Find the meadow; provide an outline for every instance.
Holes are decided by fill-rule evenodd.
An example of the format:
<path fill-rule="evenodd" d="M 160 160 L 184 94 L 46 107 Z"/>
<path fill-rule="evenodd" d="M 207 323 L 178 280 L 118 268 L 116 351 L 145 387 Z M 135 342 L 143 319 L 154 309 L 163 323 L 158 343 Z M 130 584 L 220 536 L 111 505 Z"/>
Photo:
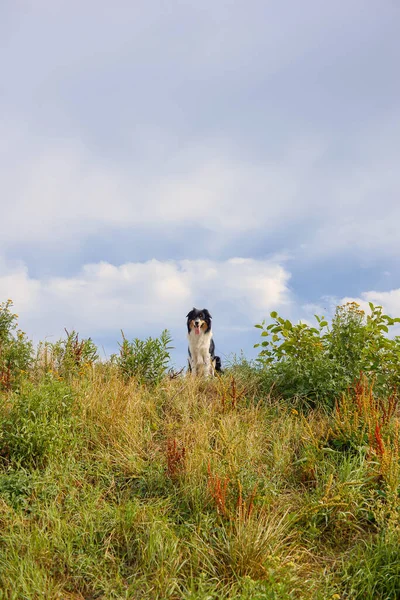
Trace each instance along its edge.
<path fill-rule="evenodd" d="M 257 326 L 260 334 L 260 359 L 252 364 L 243 357 L 233 358 L 220 377 L 199 379 L 169 370 L 170 336 L 165 331 L 156 339 L 121 341 L 119 354 L 105 362 L 98 359 L 96 345 L 72 332 L 54 344 L 42 344 L 36 349 L 18 327 L 11 300 L 0 307 L 0 599 L 19 600 L 163 599 L 324 600 L 392 600 L 400 598 L 400 480 L 398 379 L 400 375 L 400 339 L 389 333 L 398 321 L 372 306 L 368 316 L 356 305 L 339 306 L 331 323 L 319 316 L 315 326 L 291 323 L 273 311 L 269 320 Z"/>

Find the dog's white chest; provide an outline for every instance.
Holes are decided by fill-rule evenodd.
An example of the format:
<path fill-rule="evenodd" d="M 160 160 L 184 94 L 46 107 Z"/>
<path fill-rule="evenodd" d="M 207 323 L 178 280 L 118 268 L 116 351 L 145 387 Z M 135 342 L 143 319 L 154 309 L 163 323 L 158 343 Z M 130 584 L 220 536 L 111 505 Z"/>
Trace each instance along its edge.
<path fill-rule="evenodd" d="M 193 358 L 196 356 L 204 358 L 207 358 L 209 355 L 210 344 L 212 336 L 212 332 L 204 334 L 203 332 L 197 335 L 192 331 L 188 336 L 189 344 L 189 348 Z"/>
<path fill-rule="evenodd" d="M 203 332 L 197 335 L 193 331 L 188 335 L 190 356 L 190 364 L 194 374 L 199 374 L 203 372 L 208 375 L 211 367 L 210 344 L 212 336 L 212 332 L 204 334 Z"/>

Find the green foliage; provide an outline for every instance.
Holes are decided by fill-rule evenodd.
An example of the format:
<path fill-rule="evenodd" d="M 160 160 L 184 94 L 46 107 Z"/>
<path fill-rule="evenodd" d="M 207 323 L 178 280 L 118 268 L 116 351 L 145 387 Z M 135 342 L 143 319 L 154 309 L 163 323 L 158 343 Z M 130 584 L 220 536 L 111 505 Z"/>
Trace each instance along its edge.
<path fill-rule="evenodd" d="M 246 600 L 337 600 L 341 598 L 374 600 L 399 598 L 400 486 L 399 411 L 397 394 L 388 388 L 398 380 L 398 340 L 386 337 L 395 321 L 373 306 L 368 318 L 354 305 L 339 307 L 331 325 L 322 317 L 317 317 L 317 326 L 295 325 L 273 313 L 271 326 L 261 325 L 263 347 L 257 368 L 243 356 L 233 361 L 225 374 L 209 379 L 165 377 L 171 340 L 167 330 L 157 339 L 127 341 L 123 335 L 120 354 L 107 363 L 99 362 L 94 369 L 87 369 L 98 357 L 91 340 L 79 340 L 75 331 L 59 343 L 41 345 L 31 378 L 21 376 L 18 386 L 0 395 L 0 600 L 26 598 L 119 598 L 216 600 L 220 598 Z M 364 378 L 338 397 L 333 412 L 310 406 L 306 415 L 292 404 L 290 393 L 329 403 L 362 368 L 374 381 Z M 16 316 L 6 311 L 2 320 L 7 345 L 13 336 Z M 275 388 L 289 400 L 273 397 Z"/>
<path fill-rule="evenodd" d="M 11 469 L 7 469 L 4 473 L 0 473 L 0 497 L 9 505 L 16 510 L 27 505 L 29 497 L 33 490 L 32 477 L 29 471 L 22 469 L 15 470 Z"/>
<path fill-rule="evenodd" d="M 79 340 L 79 336 L 77 332 L 73 331 L 70 333 L 65 329 L 67 337 L 54 343 L 46 343 L 39 346 L 38 355 L 38 359 L 45 371 L 54 371 L 61 377 L 68 380 L 77 375 L 81 375 L 91 368 L 94 363 L 99 358 L 97 348 L 91 338 Z"/>
<path fill-rule="evenodd" d="M 400 596 L 400 536 L 398 532 L 390 535 L 382 534 L 360 544 L 348 559 L 343 562 L 341 576 L 342 582 L 341 589 L 347 593 L 345 597 L 354 600 L 397 600 Z"/>
<path fill-rule="evenodd" d="M 393 464 L 399 464 L 397 434 L 391 442 L 384 436 L 385 452 L 377 456 L 375 441 L 355 454 L 333 443 L 344 436 L 334 413 L 315 410 L 305 416 L 284 402 L 240 402 L 222 405 L 222 396 L 239 371 L 206 381 L 165 379 L 162 386 L 150 389 L 125 380 L 114 364 L 111 369 L 95 369 L 90 380 L 79 374 L 68 384 L 49 373 L 2 397 L 0 405 L 0 598 L 141 598 L 151 600 L 172 598 L 266 600 L 337 600 L 336 591 L 348 598 L 396 598 L 398 515 L 397 486 L 383 487 L 391 447 Z M 176 477 L 171 477 L 171 452 L 185 447 L 185 458 Z M 388 430 L 396 427 L 397 413 L 385 409 Z M 372 544 L 371 535 L 386 536 L 388 549 Z M 374 406 L 365 401 L 365 416 L 375 417 Z M 368 583 L 359 575 L 366 569 Z M 237 380 L 240 391 L 245 381 Z M 167 443 L 177 439 L 176 447 Z"/>
<path fill-rule="evenodd" d="M 158 338 L 153 338 L 149 337 L 145 340 L 141 340 L 136 338 L 130 343 L 121 331 L 123 340 L 120 346 L 120 353 L 115 359 L 118 366 L 126 380 L 132 377 L 136 378 L 141 384 L 158 384 L 165 375 L 167 371 L 170 358 L 169 351 L 173 348 L 170 344 L 172 340 L 168 330 L 164 330 Z"/>
<path fill-rule="evenodd" d="M 32 343 L 28 341 L 25 333 L 18 329 L 17 318 L 19 316 L 11 312 L 12 304 L 12 300 L 8 300 L 0 305 L 0 389 L 11 389 L 18 386 L 24 374 L 30 366 L 32 361 Z"/>
<path fill-rule="evenodd" d="M 376 380 L 376 389 L 382 393 L 387 393 L 400 383 L 400 336 L 390 338 L 386 335 L 391 327 L 400 320 L 383 314 L 381 307 L 370 304 L 371 314 L 367 315 L 353 302 L 342 306 L 338 306 L 330 327 L 324 316 L 320 317 L 315 315 L 318 326 L 314 327 L 303 323 L 293 324 L 279 316 L 275 311 L 270 314 L 274 322 L 267 325 L 265 321 L 255 326 L 261 330 L 262 341 L 254 346 L 260 348 L 258 360 L 261 366 L 268 371 L 271 381 L 275 382 L 277 391 L 286 398 L 300 397 L 332 406 L 334 401 L 362 372 Z"/>
<path fill-rule="evenodd" d="M 27 383 L 19 392 L 15 392 L 11 397 L 10 404 L 2 406 L 3 419 L 0 428 L 0 455 L 8 465 L 26 468 L 43 468 L 48 461 L 64 449 L 70 451 L 76 440 L 74 433 L 73 395 L 69 387 L 63 382 L 46 379 L 37 387 Z"/>

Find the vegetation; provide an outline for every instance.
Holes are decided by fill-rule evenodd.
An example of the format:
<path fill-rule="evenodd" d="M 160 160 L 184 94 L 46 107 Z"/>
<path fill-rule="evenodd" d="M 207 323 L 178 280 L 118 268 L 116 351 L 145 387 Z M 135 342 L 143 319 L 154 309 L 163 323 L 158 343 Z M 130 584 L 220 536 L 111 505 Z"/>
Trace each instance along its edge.
<path fill-rule="evenodd" d="M 382 313 L 382 307 L 370 305 L 371 314 L 366 315 L 355 302 L 338 306 L 330 327 L 324 316 L 315 315 L 317 323 L 315 327 L 303 323 L 293 324 L 281 317 L 275 312 L 271 313 L 272 323 L 266 325 L 266 321 L 256 326 L 262 330 L 262 341 L 254 346 L 261 348 L 258 360 L 262 367 L 265 378 L 275 385 L 277 394 L 287 398 L 305 399 L 312 403 L 332 407 L 335 401 L 362 372 L 375 381 L 375 389 L 385 395 L 400 383 L 400 336 L 388 337 L 389 329 L 400 322 L 400 318 L 393 318 Z"/>
<path fill-rule="evenodd" d="M 396 390 L 398 339 L 385 337 L 386 328 L 395 323 L 373 306 L 371 317 L 365 317 L 356 306 L 340 307 L 330 328 L 321 320 L 317 328 L 289 324 L 273 313 L 275 332 L 264 323 L 262 341 L 269 341 L 256 366 L 243 359 L 230 366 L 222 376 L 206 380 L 166 372 L 170 338 L 166 332 L 157 340 L 122 342 L 119 356 L 108 362 L 99 362 L 92 340 L 80 340 L 75 332 L 53 345 L 41 345 L 36 354 L 23 333 L 18 334 L 10 302 L 0 310 L 0 366 L 7 375 L 0 380 L 0 599 L 170 599 L 324 600 L 331 599 L 394 600 L 400 597 L 400 501 L 399 404 Z"/>
<path fill-rule="evenodd" d="M 112 360 L 116 362 L 125 380 L 129 380 L 133 376 L 141 383 L 146 383 L 150 385 L 155 385 L 159 383 L 165 375 L 167 371 L 170 358 L 169 352 L 172 348 L 171 343 L 172 340 L 168 331 L 164 329 L 159 338 L 153 338 L 150 337 L 145 340 L 141 340 L 136 338 L 131 342 L 127 340 L 121 331 L 123 340 L 120 346 L 120 352 L 119 356 L 113 356 Z"/>
<path fill-rule="evenodd" d="M 21 378 L 31 364 L 33 347 L 31 343 L 27 339 L 25 333 L 18 329 L 17 322 L 18 315 L 11 312 L 13 304 L 9 298 L 6 302 L 0 304 L 0 388 L 7 389 L 15 388 L 18 384 Z"/>

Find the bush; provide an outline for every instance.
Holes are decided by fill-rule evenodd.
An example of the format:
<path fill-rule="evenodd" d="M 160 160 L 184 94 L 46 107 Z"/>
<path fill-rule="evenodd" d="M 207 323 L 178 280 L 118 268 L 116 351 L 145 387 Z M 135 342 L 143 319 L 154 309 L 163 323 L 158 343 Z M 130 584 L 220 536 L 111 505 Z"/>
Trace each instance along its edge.
<path fill-rule="evenodd" d="M 67 380 L 74 376 L 83 374 L 86 370 L 91 368 L 94 362 L 99 359 L 96 345 L 90 338 L 79 340 L 79 336 L 77 332 L 73 331 L 70 333 L 66 330 L 67 337 L 54 343 L 45 343 L 39 346 L 38 354 L 38 358 L 40 365 L 46 371 L 53 371 L 63 378 Z"/>
<path fill-rule="evenodd" d="M 15 510 L 26 507 L 28 503 L 29 498 L 33 491 L 32 476 L 30 472 L 22 469 L 15 471 L 11 469 L 3 473 L 0 471 L 0 498 L 2 499 Z"/>
<path fill-rule="evenodd" d="M 19 316 L 11 312 L 13 304 L 10 299 L 5 302 L 0 304 L 0 389 L 8 390 L 17 387 L 23 374 L 27 371 L 32 361 L 32 343 L 27 340 L 25 333 L 18 329 L 17 318 Z"/>
<path fill-rule="evenodd" d="M 375 380 L 375 388 L 377 392 L 386 395 L 400 383 L 400 335 L 391 339 L 385 335 L 394 324 L 400 321 L 383 314 L 381 307 L 370 304 L 371 314 L 366 316 L 356 303 L 352 302 L 337 308 L 330 328 L 325 317 L 316 316 L 317 326 L 313 327 L 303 323 L 294 324 L 282 318 L 275 311 L 270 314 L 274 322 L 267 325 L 265 321 L 255 326 L 262 330 L 262 341 L 254 346 L 261 349 L 257 360 L 275 383 L 277 392 L 286 398 L 297 397 L 306 398 L 315 403 L 321 402 L 326 405 L 333 406 L 334 400 L 349 387 L 362 372 Z"/>
<path fill-rule="evenodd" d="M 141 340 L 136 337 L 131 343 L 127 340 L 122 332 L 123 341 L 120 345 L 120 355 L 114 358 L 125 379 L 135 377 L 140 383 L 151 384 L 158 384 L 167 372 L 170 357 L 169 350 L 173 349 L 170 345 L 172 339 L 168 330 L 164 330 L 159 337 L 154 339 L 150 337 L 145 340 Z"/>

